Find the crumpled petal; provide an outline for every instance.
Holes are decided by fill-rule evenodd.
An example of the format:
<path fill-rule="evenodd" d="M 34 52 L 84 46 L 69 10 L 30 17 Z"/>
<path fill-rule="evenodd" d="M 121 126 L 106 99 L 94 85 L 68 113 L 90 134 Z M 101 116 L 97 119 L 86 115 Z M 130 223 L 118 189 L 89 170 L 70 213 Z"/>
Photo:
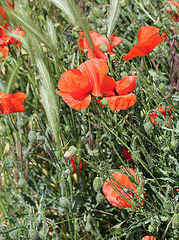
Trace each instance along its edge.
<path fill-rule="evenodd" d="M 163 36 L 159 36 L 159 30 L 161 29 L 154 27 L 150 26 L 146 25 L 148 26 L 144 26 L 139 30 L 138 39 L 139 43 L 136 45 L 124 56 L 123 57 L 124 60 L 127 61 L 138 56 L 145 56 L 149 54 L 153 49 L 163 41 L 166 39 L 166 35 L 163 31 Z"/>
<path fill-rule="evenodd" d="M 137 98 L 135 94 L 131 93 L 129 94 L 118 96 L 114 96 L 106 97 L 106 98 L 108 102 L 109 107 L 113 110 L 125 110 L 129 108 L 135 104 L 137 100 Z"/>
<path fill-rule="evenodd" d="M 133 92 L 135 88 L 135 81 L 136 83 L 137 76 L 128 76 L 124 77 L 119 81 L 116 84 L 116 91 L 119 95 L 123 95 L 129 93 L 129 92 Z"/>
<path fill-rule="evenodd" d="M 89 105 L 91 100 L 91 96 L 90 94 L 75 96 L 75 97 L 67 93 L 62 93 L 61 91 L 57 91 L 57 93 L 61 96 L 68 106 L 72 108 L 77 110 L 81 110 L 87 108 Z"/>

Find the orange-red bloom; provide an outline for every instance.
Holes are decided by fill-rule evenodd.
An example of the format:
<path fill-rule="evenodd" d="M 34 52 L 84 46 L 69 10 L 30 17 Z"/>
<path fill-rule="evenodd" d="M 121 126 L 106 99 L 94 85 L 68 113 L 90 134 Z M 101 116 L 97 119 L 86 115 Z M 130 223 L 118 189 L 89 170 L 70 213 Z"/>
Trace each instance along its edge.
<path fill-rule="evenodd" d="M 156 122 L 157 124 L 156 119 L 158 115 L 157 112 L 152 112 L 154 113 L 149 113 L 150 121 L 151 119 L 152 123 L 156 124 Z M 166 115 L 165 108 L 160 106 L 157 108 L 155 109 L 158 110 L 162 115 L 163 113 L 163 115 L 166 119 Z M 169 115 L 171 112 L 171 107 L 169 106 L 167 106 L 168 111 L 167 111 Z M 171 115 L 169 118 L 169 127 L 170 125 L 170 121 L 172 117 Z"/>
<path fill-rule="evenodd" d="M 14 94 L 6 94 L 2 92 L 0 92 L 0 114 L 10 114 L 18 112 L 25 112 L 25 109 L 22 103 L 23 103 L 27 96 L 25 93 L 19 92 L 18 92 Z"/>
<path fill-rule="evenodd" d="M 178 15 L 179 11 L 179 9 L 177 14 L 177 10 L 175 13 L 174 11 L 174 15 L 171 15 L 171 17 L 174 21 L 179 22 L 179 13 Z M 173 1 L 168 1 L 167 4 L 175 6 L 177 8 L 179 8 L 179 2 Z M 168 13 L 170 13 L 172 11 L 168 9 L 167 12 Z"/>
<path fill-rule="evenodd" d="M 152 236 L 146 235 L 148 236 L 143 237 L 142 240 L 156 240 L 156 238 Z"/>
<path fill-rule="evenodd" d="M 73 168 L 73 173 L 76 173 L 76 156 L 75 156 L 71 158 L 71 164 Z M 80 166 L 79 170 L 81 173 L 81 171 L 83 164 L 82 160 L 80 160 Z"/>
<path fill-rule="evenodd" d="M 2 7 L 1 5 L 0 8 L 0 14 L 5 22 L 7 20 L 7 16 L 5 12 Z M 7 6 L 9 7 L 13 7 L 13 3 L 8 1 L 6 1 Z"/>
<path fill-rule="evenodd" d="M 147 25 L 142 27 L 141 27 L 138 33 L 138 44 L 135 46 L 124 56 L 123 57 L 124 60 L 127 61 L 133 58 L 140 56 L 145 56 L 149 54 L 153 49 L 163 41 L 165 40 L 166 36 L 166 35 L 163 31 L 163 36 L 159 36 L 159 32 L 160 30 L 159 28 Z"/>
<path fill-rule="evenodd" d="M 134 91 L 135 87 L 135 83 L 137 78 L 137 76 L 127 76 L 123 78 L 122 79 L 122 80 L 117 81 L 116 84 L 116 94 L 114 95 L 109 96 L 105 97 L 108 102 L 109 107 L 113 110 L 125 110 L 129 108 L 135 104 L 137 100 L 136 95 L 130 92 Z"/>
<path fill-rule="evenodd" d="M 123 41 L 121 38 L 114 36 L 115 35 L 110 36 L 109 41 L 105 35 L 101 35 L 98 33 L 94 31 L 90 31 L 89 33 L 93 44 L 93 50 L 92 50 L 84 32 L 80 32 L 81 37 L 78 43 L 80 48 L 83 50 L 83 49 L 87 49 L 88 51 L 87 55 L 89 59 L 98 58 L 98 59 L 102 59 L 107 61 L 108 57 L 107 56 L 100 48 L 103 44 L 105 44 L 107 48 L 109 53 L 111 54 L 115 53 L 113 51 L 113 49 Z"/>
<path fill-rule="evenodd" d="M 102 97 L 102 94 L 111 95 L 115 95 L 114 91 L 116 87 L 116 83 L 114 79 L 110 76 L 106 76 L 109 70 L 106 62 L 102 60 L 96 59 L 92 59 L 83 63 L 76 69 L 70 69 L 63 74 L 60 79 L 58 85 L 60 91 L 56 91 L 70 107 L 79 110 L 87 108 L 90 103 L 91 99 L 91 95 L 96 96 Z"/>
<path fill-rule="evenodd" d="M 16 31 L 12 30 L 11 26 L 7 23 L 3 25 L 1 23 L 0 26 L 0 45 L 12 44 L 16 44 L 17 47 L 21 45 L 22 43 L 18 40 L 11 37 L 7 35 L 7 32 L 18 35 L 18 36 L 23 37 L 24 37 L 25 33 L 23 29 L 22 28 L 17 26 L 16 25 L 15 30 Z"/>
<path fill-rule="evenodd" d="M 132 157 L 131 153 L 129 153 L 127 149 L 123 146 L 122 147 L 123 155 L 127 163 L 128 161 L 132 163 L 134 162 Z"/>
<path fill-rule="evenodd" d="M 9 52 L 9 48 L 6 46 L 0 46 L 0 52 L 3 54 L 3 58 L 6 58 L 8 56 Z M 2 59 L 1 57 L 0 59 Z"/>
<path fill-rule="evenodd" d="M 134 201 L 132 199 L 134 194 L 137 198 L 138 198 L 142 206 L 143 204 L 144 206 L 144 201 L 141 200 L 137 194 L 137 188 L 135 184 L 130 181 L 129 176 L 127 176 L 119 172 L 115 173 L 112 173 L 112 177 L 116 180 L 112 180 L 112 178 L 107 178 L 103 186 L 103 192 L 109 202 L 114 206 L 120 209 L 125 208 L 130 208 L 135 209 L 131 204 L 135 205 Z M 138 176 L 137 178 L 134 168 L 133 170 L 133 168 L 129 168 L 128 170 L 135 179 L 139 182 Z M 126 172 L 125 169 L 120 169 L 125 172 Z"/>

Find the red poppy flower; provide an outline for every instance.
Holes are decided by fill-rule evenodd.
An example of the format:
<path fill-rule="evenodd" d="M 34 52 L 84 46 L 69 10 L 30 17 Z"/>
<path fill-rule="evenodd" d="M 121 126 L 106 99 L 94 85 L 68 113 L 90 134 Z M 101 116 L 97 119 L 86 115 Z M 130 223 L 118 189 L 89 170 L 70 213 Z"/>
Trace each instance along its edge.
<path fill-rule="evenodd" d="M 0 14 L 5 22 L 6 19 L 7 21 L 7 16 L 5 12 L 2 7 L 1 5 L 0 8 Z M 13 3 L 8 1 L 6 1 L 7 6 L 9 7 L 13 7 Z"/>
<path fill-rule="evenodd" d="M 109 107 L 113 110 L 125 110 L 129 108 L 135 104 L 137 100 L 136 95 L 132 93 L 128 93 L 131 92 L 135 89 L 135 84 L 137 77 L 138 76 L 127 76 L 123 78 L 122 79 L 122 80 L 117 81 L 116 84 L 116 95 L 109 96 L 105 97 L 108 102 Z"/>
<path fill-rule="evenodd" d="M 9 52 L 9 48 L 6 46 L 0 46 L 0 52 L 3 54 L 3 58 L 6 58 L 8 56 Z M 1 57 L 0 59 L 2 59 Z"/>
<path fill-rule="evenodd" d="M 109 202 L 114 206 L 120 209 L 125 208 L 129 208 L 136 209 L 130 204 L 131 202 L 134 206 L 135 205 L 134 200 L 133 202 L 132 198 L 135 193 L 136 196 L 140 201 L 142 205 L 144 205 L 144 201 L 143 201 L 136 195 L 137 193 L 137 188 L 135 184 L 130 181 L 129 177 L 119 172 L 115 173 L 112 173 L 112 175 L 115 180 L 114 180 L 107 178 L 103 186 L 103 192 Z M 129 168 L 131 169 L 128 169 L 135 179 L 139 182 L 138 176 L 137 178 L 134 168 Z M 126 172 L 125 169 L 120 169 L 125 172 Z"/>
<path fill-rule="evenodd" d="M 171 15 L 171 17 L 174 21 L 179 22 L 179 13 L 178 15 L 177 10 L 175 13 L 174 11 L 174 15 Z M 168 1 L 167 4 L 175 6 L 177 8 L 179 8 L 179 2 L 173 1 Z M 169 9 L 168 8 L 167 13 L 170 13 L 172 11 Z M 178 11 L 179 12 L 179 9 Z"/>
<path fill-rule="evenodd" d="M 156 238 L 152 236 L 146 235 L 148 236 L 143 237 L 142 240 L 156 240 Z"/>
<path fill-rule="evenodd" d="M 107 61 L 108 57 L 106 55 L 100 48 L 103 44 L 105 44 L 107 49 L 110 54 L 114 54 L 113 49 L 123 41 L 121 38 L 114 36 L 115 35 L 110 36 L 109 41 L 105 35 L 101 35 L 98 33 L 94 31 L 90 31 L 89 33 L 93 44 L 93 50 L 92 50 L 84 32 L 80 32 L 81 37 L 78 43 L 80 48 L 83 50 L 83 49 L 87 49 L 88 51 L 87 55 L 89 59 L 98 58 L 98 59 L 102 59 Z"/>
<path fill-rule="evenodd" d="M 3 114 L 10 114 L 18 112 L 25 112 L 25 109 L 22 103 L 23 103 L 27 96 L 25 93 L 19 92 L 18 92 L 14 94 L 6 94 L 2 92 L 0 92 L 0 113 Z"/>
<path fill-rule="evenodd" d="M 76 173 L 76 156 L 75 156 L 71 158 L 71 164 L 73 168 L 73 173 L 77 174 Z M 80 166 L 79 170 L 81 173 L 81 171 L 83 164 L 82 160 L 80 160 Z"/>
<path fill-rule="evenodd" d="M 154 113 L 149 113 L 150 121 L 151 119 L 152 123 L 156 124 L 156 122 L 157 124 L 156 119 L 158 115 L 157 112 L 152 112 Z M 165 108 L 160 106 L 157 108 L 155 109 L 157 110 L 164 115 L 165 119 L 166 117 L 166 115 Z M 171 107 L 169 106 L 167 106 L 168 112 L 167 110 L 168 114 L 168 116 L 171 112 Z M 170 125 L 170 121 L 172 117 L 172 114 L 169 118 L 169 127 Z"/>
<path fill-rule="evenodd" d="M 149 54 L 153 49 L 163 41 L 165 40 L 166 36 L 166 35 L 163 31 L 163 36 L 159 36 L 159 32 L 160 30 L 159 28 L 147 25 L 148 26 L 145 26 L 141 27 L 138 33 L 138 41 L 139 43 L 135 46 L 124 56 L 123 57 L 124 60 L 127 61 L 133 58 L 140 56 L 145 56 Z"/>
<path fill-rule="evenodd" d="M 123 146 L 122 147 L 123 155 L 127 163 L 128 161 L 132 163 L 134 162 L 132 157 L 131 153 L 129 153 L 127 149 Z"/>
<path fill-rule="evenodd" d="M 12 30 L 11 26 L 7 23 L 3 25 L 1 24 L 0 23 L 1 28 L 0 26 L 0 45 L 12 44 L 16 44 L 17 47 L 21 45 L 22 43 L 18 40 L 11 37 L 7 35 L 7 32 L 18 35 L 22 37 L 26 34 L 25 33 L 22 28 L 17 26 L 16 25 L 15 30 L 16 31 Z"/>
<path fill-rule="evenodd" d="M 109 70 L 106 62 L 102 60 L 98 59 L 92 59 L 83 63 L 76 69 L 70 69 L 63 74 L 60 79 L 58 85 L 60 91 L 56 91 L 70 107 L 78 110 L 87 108 L 90 103 L 91 99 L 91 95 L 96 96 L 102 97 L 102 94 L 109 95 L 115 95 L 116 81 L 111 77 L 106 75 Z"/>

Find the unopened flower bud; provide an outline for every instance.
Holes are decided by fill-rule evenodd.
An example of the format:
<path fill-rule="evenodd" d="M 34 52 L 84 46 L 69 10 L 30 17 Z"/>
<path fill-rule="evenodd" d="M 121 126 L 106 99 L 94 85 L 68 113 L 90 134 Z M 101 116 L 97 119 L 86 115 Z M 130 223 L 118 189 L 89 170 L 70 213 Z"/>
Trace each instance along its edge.
<path fill-rule="evenodd" d="M 104 52 L 108 52 L 108 48 L 106 44 L 102 44 L 100 47 L 100 51 L 101 50 Z"/>
<path fill-rule="evenodd" d="M 177 11 L 177 7 L 173 4 L 170 4 L 171 9 L 175 12 Z"/>
<path fill-rule="evenodd" d="M 86 55 L 88 53 L 88 49 L 83 49 L 83 51 Z"/>
<path fill-rule="evenodd" d="M 106 98 L 104 98 L 100 101 L 101 103 L 102 104 L 105 106 L 108 106 L 108 102 Z"/>
<path fill-rule="evenodd" d="M 40 239 L 46 239 L 46 237 L 47 233 L 45 229 L 41 229 L 39 232 L 39 235 Z"/>
<path fill-rule="evenodd" d="M 18 182 L 19 187 L 24 187 L 27 183 L 25 179 L 24 178 L 20 178 Z"/>
<path fill-rule="evenodd" d="M 164 83 L 160 83 L 159 85 L 159 89 L 162 93 L 163 92 L 166 90 L 166 85 Z"/>
<path fill-rule="evenodd" d="M 68 150 L 68 151 L 65 152 L 64 157 L 66 158 L 70 158 L 74 157 L 77 153 L 77 150 L 75 146 L 70 146 Z"/>
<path fill-rule="evenodd" d="M 8 61 L 8 64 L 11 60 L 11 57 L 9 56 L 8 55 L 5 59 L 7 63 Z"/>
<path fill-rule="evenodd" d="M 35 144 L 37 140 L 37 135 L 35 131 L 31 130 L 28 135 L 28 139 L 31 144 Z"/>
<path fill-rule="evenodd" d="M 148 134 L 150 134 L 154 128 L 153 124 L 150 122 L 146 122 L 144 125 L 145 132 Z"/>
<path fill-rule="evenodd" d="M 99 177 L 95 177 L 94 181 L 93 182 L 93 187 L 94 191 L 99 192 L 101 188 L 103 183 L 101 178 Z"/>
<path fill-rule="evenodd" d="M 134 70 L 131 71 L 132 75 L 132 76 L 136 76 L 136 73 L 138 73 Z"/>
<path fill-rule="evenodd" d="M 104 201 L 105 199 L 105 197 L 102 193 L 98 192 L 96 196 L 96 201 L 98 204 Z"/>
<path fill-rule="evenodd" d="M 69 205 L 69 201 L 67 197 L 60 197 L 60 201 L 59 199 L 60 203 L 60 206 L 63 208 L 67 208 Z"/>
<path fill-rule="evenodd" d="M 66 125 L 64 130 L 65 130 L 66 133 L 70 133 L 71 129 L 69 125 Z"/>
<path fill-rule="evenodd" d="M 92 227 L 91 223 L 87 222 L 85 228 L 86 231 L 89 232 L 91 231 Z"/>
<path fill-rule="evenodd" d="M 30 234 L 30 239 L 35 240 L 36 240 L 38 236 L 38 232 L 34 229 L 32 229 L 31 231 L 30 229 L 29 236 Z"/>
<path fill-rule="evenodd" d="M 75 223 L 74 228 L 76 232 L 80 232 L 80 227 L 78 223 Z"/>
<path fill-rule="evenodd" d="M 126 5 L 126 4 L 125 0 L 121 0 L 120 3 L 121 7 L 125 7 Z"/>
<path fill-rule="evenodd" d="M 173 228 L 178 229 L 179 227 L 179 213 L 175 213 L 177 214 L 174 214 L 172 222 Z"/>
<path fill-rule="evenodd" d="M 170 143 L 171 149 L 175 149 L 176 145 L 176 142 L 174 138 L 173 138 Z"/>
<path fill-rule="evenodd" d="M 111 54 L 110 56 L 110 60 L 112 60 L 116 59 L 116 54 Z"/>
<path fill-rule="evenodd" d="M 95 148 L 96 149 L 92 149 L 94 150 L 92 151 L 94 156 L 97 157 L 99 157 L 99 150 Z"/>
<path fill-rule="evenodd" d="M 152 233 L 153 232 L 155 228 L 153 224 L 150 224 L 148 228 L 148 231 Z"/>

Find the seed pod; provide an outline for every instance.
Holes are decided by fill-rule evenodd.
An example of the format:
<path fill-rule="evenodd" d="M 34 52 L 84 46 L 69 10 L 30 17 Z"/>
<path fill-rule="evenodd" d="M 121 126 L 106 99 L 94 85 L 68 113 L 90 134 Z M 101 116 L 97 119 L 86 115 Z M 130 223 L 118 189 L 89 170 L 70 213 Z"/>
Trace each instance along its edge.
<path fill-rule="evenodd" d="M 31 130 L 28 135 L 28 139 L 31 144 L 35 144 L 37 140 L 37 135 L 35 131 Z"/>
<path fill-rule="evenodd" d="M 23 186 L 27 185 L 27 183 L 25 179 L 24 178 L 20 178 L 18 182 L 19 187 L 25 187 Z"/>
<path fill-rule="evenodd" d="M 63 208 L 67 208 L 69 205 L 69 201 L 67 197 L 60 197 L 60 201 L 59 199 L 60 203 L 60 206 Z"/>
<path fill-rule="evenodd" d="M 93 187 L 94 191 L 99 192 L 101 188 L 103 183 L 102 184 L 102 179 L 99 177 L 95 177 L 94 181 L 93 182 Z"/>
<path fill-rule="evenodd" d="M 91 231 L 92 227 L 91 223 L 87 222 L 85 228 L 86 231 L 89 232 Z"/>
<path fill-rule="evenodd" d="M 104 52 L 108 52 L 108 48 L 106 44 L 102 44 L 100 47 L 100 51 L 101 50 Z"/>
<path fill-rule="evenodd" d="M 70 158 L 74 157 L 77 153 L 77 150 L 75 146 L 70 146 L 68 150 L 68 151 L 65 152 L 64 157 L 66 158 Z"/>
<path fill-rule="evenodd" d="M 150 134 L 154 128 L 153 124 L 150 122 L 146 122 L 144 125 L 144 129 L 147 134 Z"/>
<path fill-rule="evenodd" d="M 96 201 L 98 204 L 104 201 L 105 199 L 105 197 L 102 193 L 98 192 L 96 196 Z"/>

